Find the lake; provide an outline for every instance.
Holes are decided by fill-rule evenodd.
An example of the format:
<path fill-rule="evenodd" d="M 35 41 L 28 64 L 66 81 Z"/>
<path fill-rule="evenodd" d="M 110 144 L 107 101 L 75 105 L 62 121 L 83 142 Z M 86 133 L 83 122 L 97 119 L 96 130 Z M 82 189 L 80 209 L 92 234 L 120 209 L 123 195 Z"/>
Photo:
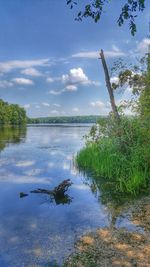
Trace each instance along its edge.
<path fill-rule="evenodd" d="M 101 192 L 97 190 L 96 184 L 92 182 L 92 178 L 79 172 L 74 163 L 73 159 L 76 154 L 84 144 L 83 136 L 89 132 L 91 125 L 48 125 L 30 126 L 26 128 L 6 128 L 0 129 L 0 267 L 29 267 L 50 266 L 56 260 L 60 266 L 65 258 L 73 251 L 75 241 L 82 235 L 88 231 L 92 231 L 99 227 L 111 226 L 112 222 L 116 227 L 120 227 L 124 226 L 132 230 L 135 227 L 127 216 L 123 216 L 123 212 L 119 212 L 114 215 L 116 208 L 101 200 Z M 29 192 L 38 188 L 53 189 L 65 179 L 70 179 L 73 183 L 66 193 L 66 197 L 65 201 L 57 201 L 44 194 L 34 194 Z M 29 195 L 20 199 L 20 191 Z"/>

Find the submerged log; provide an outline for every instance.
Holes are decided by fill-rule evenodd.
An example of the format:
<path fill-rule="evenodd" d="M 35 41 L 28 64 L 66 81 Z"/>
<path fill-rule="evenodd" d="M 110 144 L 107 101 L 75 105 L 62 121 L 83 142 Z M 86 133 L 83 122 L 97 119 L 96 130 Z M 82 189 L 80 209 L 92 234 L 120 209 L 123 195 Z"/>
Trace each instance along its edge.
<path fill-rule="evenodd" d="M 27 196 L 29 195 L 23 192 L 20 192 L 20 198 L 22 198 Z"/>
<path fill-rule="evenodd" d="M 70 179 L 66 179 L 52 190 L 44 189 L 39 188 L 34 190 L 30 191 L 30 193 L 36 193 L 49 195 L 49 198 L 51 202 L 55 201 L 56 205 L 63 204 L 63 205 L 66 204 L 70 204 L 72 202 L 72 198 L 67 194 L 65 194 L 65 193 L 72 184 L 71 180 Z"/>
<path fill-rule="evenodd" d="M 31 193 L 41 193 L 48 194 L 52 194 L 52 190 L 42 189 L 39 188 L 31 191 L 29 192 Z"/>
<path fill-rule="evenodd" d="M 72 202 L 72 198 L 67 194 L 65 193 L 72 184 L 71 180 L 70 179 L 66 179 L 57 186 L 52 190 L 51 190 L 40 188 L 30 191 L 30 193 L 35 193 L 44 194 L 48 195 L 48 201 L 57 203 L 56 204 L 56 205 L 63 204 L 70 204 Z M 20 198 L 22 198 L 27 196 L 29 195 L 23 192 L 20 192 Z"/>
<path fill-rule="evenodd" d="M 69 179 L 67 179 L 65 180 L 56 187 L 54 188 L 53 193 L 54 195 L 59 194 L 62 192 L 65 193 L 72 184 L 71 180 Z"/>
<path fill-rule="evenodd" d="M 64 194 L 72 184 L 71 180 L 70 179 L 66 179 L 52 190 L 38 188 L 38 189 L 30 191 L 30 193 L 39 193 L 51 195 L 55 196 L 56 195 L 64 195 Z"/>

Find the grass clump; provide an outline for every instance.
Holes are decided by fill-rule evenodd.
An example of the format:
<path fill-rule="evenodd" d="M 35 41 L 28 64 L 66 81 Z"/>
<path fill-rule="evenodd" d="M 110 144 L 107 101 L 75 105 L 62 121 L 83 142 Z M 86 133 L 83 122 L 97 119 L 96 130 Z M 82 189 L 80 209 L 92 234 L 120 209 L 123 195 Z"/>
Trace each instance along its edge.
<path fill-rule="evenodd" d="M 133 118 L 122 117 L 119 125 L 117 124 L 110 118 L 92 127 L 90 134 L 86 138 L 86 145 L 77 155 L 76 159 L 76 163 L 78 167 L 81 171 L 93 173 L 92 174 L 97 177 L 106 177 L 109 181 L 112 180 L 116 182 L 116 190 L 120 192 L 128 193 L 133 195 L 137 195 L 141 190 L 141 189 L 146 188 L 148 183 L 150 179 L 150 119 L 141 120 L 138 118 Z"/>

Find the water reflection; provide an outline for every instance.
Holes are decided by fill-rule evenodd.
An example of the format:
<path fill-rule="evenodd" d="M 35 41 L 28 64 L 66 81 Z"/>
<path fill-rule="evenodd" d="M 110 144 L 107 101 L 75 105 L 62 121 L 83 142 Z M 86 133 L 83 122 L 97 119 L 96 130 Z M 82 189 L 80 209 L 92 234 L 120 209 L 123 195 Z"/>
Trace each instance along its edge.
<path fill-rule="evenodd" d="M 7 146 L 10 144 L 19 144 L 19 143 L 24 141 L 26 137 L 26 131 L 27 131 L 25 126 L 23 127 L 0 127 L 0 151 L 1 151 Z"/>
<path fill-rule="evenodd" d="M 131 218 L 134 217 L 132 213 L 137 214 L 136 209 L 137 211 L 137 205 L 134 204 L 142 201 L 140 199 L 142 195 L 137 197 L 117 192 L 116 185 L 116 181 L 111 181 L 105 178 L 97 176 L 95 176 L 89 173 L 85 174 L 84 172 L 85 178 L 84 184 L 89 186 L 90 189 L 92 193 L 98 201 L 100 204 L 104 204 L 107 209 L 107 210 L 109 217 L 109 225 L 110 229 L 115 229 L 118 227 L 124 227 L 129 230 L 143 232 L 143 228 L 140 224 L 136 224 L 136 219 L 135 221 Z M 140 212 L 144 209 L 144 205 L 145 204 L 141 203 L 142 208 L 141 209 L 139 213 L 139 217 L 141 216 L 142 212 Z"/>
<path fill-rule="evenodd" d="M 85 232 L 96 228 L 101 225 L 102 227 L 108 225 L 107 211 L 103 205 L 99 204 L 91 193 L 89 187 L 83 184 L 84 178 L 72 164 L 73 155 L 83 146 L 83 141 L 82 137 L 91 129 L 87 127 L 77 127 L 28 127 L 26 137 L 22 136 L 19 143 L 15 143 L 12 138 L 6 142 L 7 137 L 1 136 L 1 142 L 8 144 L 0 155 L 0 253 L 0 266 L 18 267 L 23 266 L 29 267 L 34 266 L 46 266 L 47 262 L 51 262 L 55 259 L 61 265 L 63 258 L 69 255 L 74 246 L 75 240 Z M 63 197 L 53 197 L 52 202 L 50 196 L 46 194 L 34 194 L 29 192 L 37 188 L 52 189 L 59 185 L 65 179 L 71 179 L 73 185 L 65 192 Z M 20 192 L 28 193 L 30 195 L 20 199 L 19 197 Z"/>
<path fill-rule="evenodd" d="M 16 128 L 16 129 L 0 129 L 0 143 L 3 150 L 0 154 L 0 266 L 5 267 L 17 267 L 24 266 L 28 267 L 35 266 L 46 266 L 47 262 L 51 262 L 55 259 L 61 265 L 63 258 L 69 255 L 74 246 L 74 242 L 84 233 L 95 229 L 99 227 L 107 227 L 111 224 L 116 225 L 122 213 L 117 206 L 118 196 L 112 193 L 112 183 L 109 187 L 101 180 L 88 174 L 88 178 L 77 170 L 71 161 L 76 152 L 80 150 L 84 143 L 82 137 L 87 134 L 90 128 L 89 127 L 32 127 L 25 129 Z M 61 197 L 51 196 L 47 194 L 37 194 L 29 193 L 37 188 L 52 189 L 58 186 L 64 179 L 71 179 L 73 184 Z M 21 191 L 29 195 L 20 199 L 18 196 Z"/>
<path fill-rule="evenodd" d="M 110 228 L 115 228 L 118 217 L 123 214 L 124 208 L 124 203 L 126 203 L 126 201 L 124 197 L 116 192 L 116 187 L 114 182 L 111 182 L 106 179 L 101 177 L 97 177 L 93 175 L 89 174 L 87 175 L 86 176 L 85 181 L 84 183 L 89 186 L 92 193 L 98 201 L 98 202 L 103 204 L 107 207 L 107 211 L 109 214 Z"/>
<path fill-rule="evenodd" d="M 67 194 L 63 194 L 59 196 L 57 195 L 50 195 L 43 197 L 44 199 L 43 204 L 55 203 L 57 205 L 61 205 L 59 204 L 63 205 L 67 204 L 68 206 L 72 201 L 74 199 Z"/>

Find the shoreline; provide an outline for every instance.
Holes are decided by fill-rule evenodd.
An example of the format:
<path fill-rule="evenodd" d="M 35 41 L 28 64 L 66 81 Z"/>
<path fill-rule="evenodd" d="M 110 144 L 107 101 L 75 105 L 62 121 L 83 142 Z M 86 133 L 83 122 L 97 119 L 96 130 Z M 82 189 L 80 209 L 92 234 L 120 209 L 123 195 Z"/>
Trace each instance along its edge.
<path fill-rule="evenodd" d="M 150 217 L 150 196 L 144 196 L 137 201 L 129 208 L 130 212 L 130 216 L 133 223 L 138 227 L 142 227 L 143 232 L 137 231 L 139 230 L 130 231 L 124 228 L 118 229 L 114 227 L 110 227 L 100 228 L 93 232 L 90 232 L 80 238 L 75 245 L 75 252 L 71 254 L 65 262 L 63 267 L 107 267 L 131 267 L 135 266 L 139 267 L 141 266 L 146 267 L 150 267 L 150 223 L 149 225 Z"/>

